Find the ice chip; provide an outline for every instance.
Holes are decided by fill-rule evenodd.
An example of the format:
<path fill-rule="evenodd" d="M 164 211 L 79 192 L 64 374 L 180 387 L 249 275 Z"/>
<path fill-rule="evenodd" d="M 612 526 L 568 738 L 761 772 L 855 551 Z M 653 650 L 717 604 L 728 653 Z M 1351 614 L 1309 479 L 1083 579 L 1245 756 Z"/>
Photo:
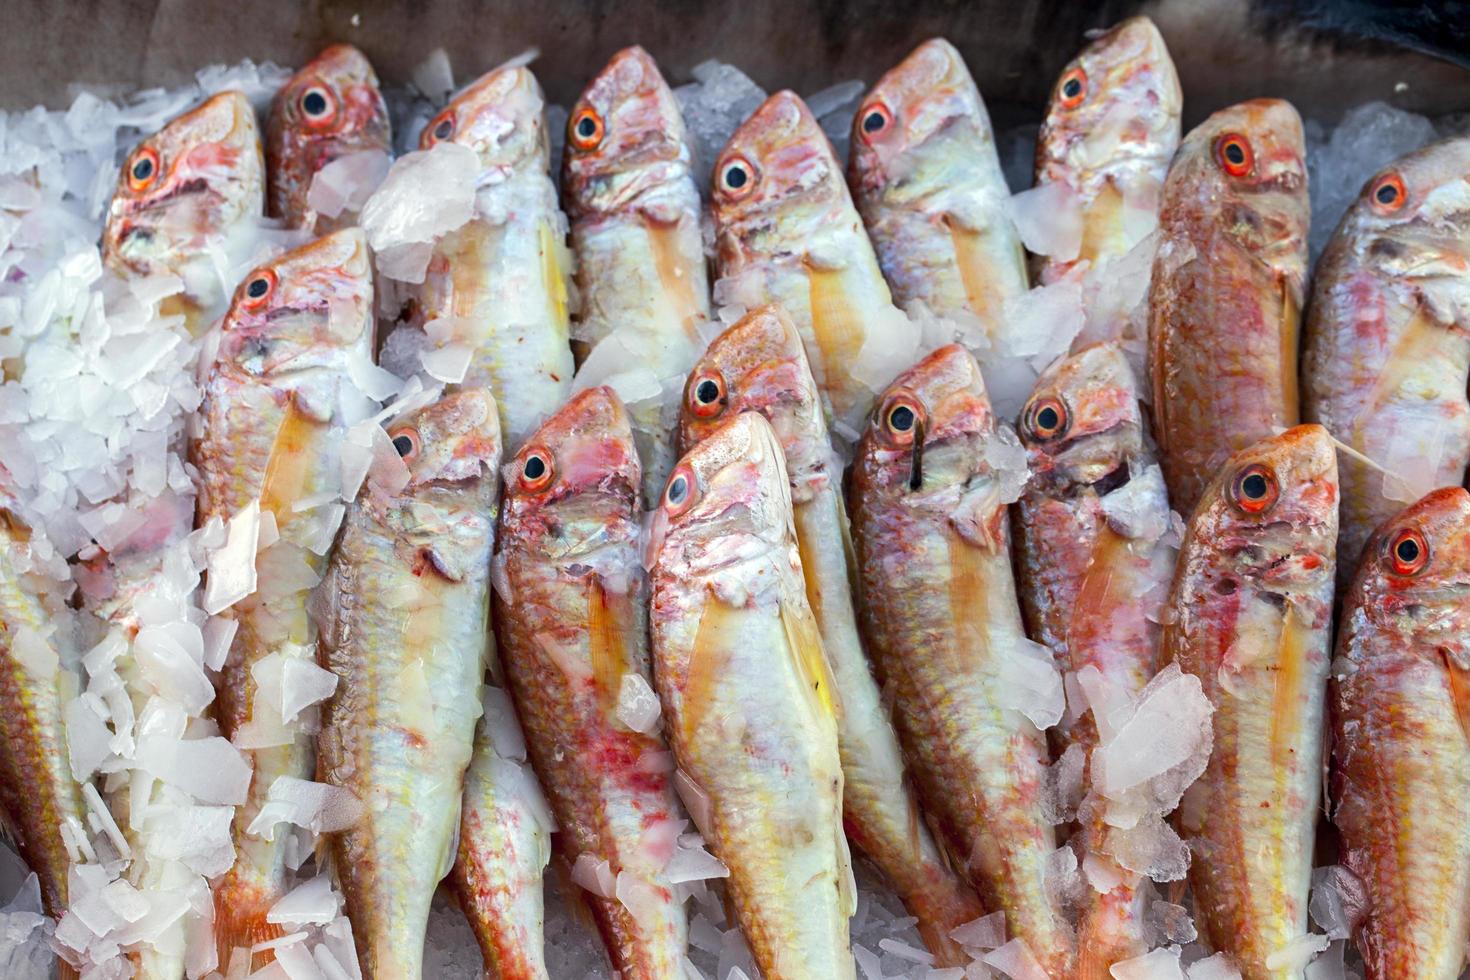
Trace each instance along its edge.
<path fill-rule="evenodd" d="M 630 730 L 646 734 L 652 734 L 658 730 L 660 715 L 660 704 L 658 698 L 644 677 L 638 673 L 629 673 L 622 676 L 616 711 L 617 719 Z"/>
<path fill-rule="evenodd" d="M 465 224 L 474 213 L 476 184 L 480 167 L 479 158 L 472 148 L 453 142 L 440 142 L 428 150 L 410 152 L 393 163 L 382 183 L 363 206 L 360 222 L 375 252 L 415 245 L 430 244 L 440 236 Z"/>
<path fill-rule="evenodd" d="M 982 962 L 986 965 L 992 967 L 1013 980 L 1049 980 L 1047 974 L 1023 940 L 1016 938 L 983 957 Z"/>
<path fill-rule="evenodd" d="M 1309 908 L 1311 919 L 1330 940 L 1345 939 L 1350 936 L 1357 920 L 1362 916 L 1367 904 L 1367 894 L 1362 881 L 1346 867 L 1340 864 L 1313 869 Z"/>
<path fill-rule="evenodd" d="M 1065 705 L 1061 676 L 1056 669 L 1051 649 L 1018 635 L 1011 649 L 1002 653 L 998 660 L 998 683 L 1003 706 L 1022 712 L 1038 729 L 1045 730 L 1060 721 Z"/>
<path fill-rule="evenodd" d="M 258 501 L 253 500 L 227 522 L 227 539 L 223 546 L 209 553 L 204 608 L 208 614 L 215 615 L 254 592 L 256 587 L 255 557 L 259 538 L 261 514 Z"/>
<path fill-rule="evenodd" d="M 231 743 L 220 737 L 182 740 L 164 735 L 146 735 L 139 739 L 136 752 L 136 764 L 159 779 L 191 795 L 203 803 L 238 805 L 244 803 L 252 774 L 251 766 Z"/>
<path fill-rule="evenodd" d="M 1241 974 L 1226 953 L 1217 953 L 1207 958 L 1197 961 L 1189 966 L 1187 970 L 1187 980 L 1241 980 Z"/>
<path fill-rule="evenodd" d="M 615 897 L 616 889 L 616 879 L 606 859 L 600 859 L 589 853 L 584 852 L 578 855 L 571 872 L 571 881 L 587 891 L 601 898 L 608 899 Z"/>
<path fill-rule="evenodd" d="M 1092 760 L 1092 776 L 1104 794 L 1117 799 L 1137 785 L 1181 767 L 1192 773 L 1185 786 L 1201 773 L 1208 761 L 1212 740 L 1211 719 L 1213 708 L 1197 676 L 1183 673 L 1177 664 L 1170 664 L 1149 683 L 1133 706 L 1131 716 L 1118 725 L 1115 714 L 1108 719 L 1115 733 L 1095 751 Z"/>
<path fill-rule="evenodd" d="M 295 925 L 313 924 L 323 925 L 333 920 L 339 913 L 341 906 L 341 898 L 333 888 L 330 875 L 320 874 L 300 885 L 277 901 L 267 913 L 267 921 L 274 924 Z"/>
<path fill-rule="evenodd" d="M 311 661 L 293 657 L 283 661 L 281 675 L 281 714 L 283 723 L 293 722 L 304 708 L 323 701 L 335 692 L 338 681 L 337 675 L 321 668 Z"/>
<path fill-rule="evenodd" d="M 1080 199 L 1067 183 L 1056 181 L 1014 194 L 1009 200 L 1008 208 L 1022 241 L 1030 252 L 1062 262 L 1070 262 L 1078 257 L 1083 235 L 1083 214 Z"/>
<path fill-rule="evenodd" d="M 1154 950 L 1149 953 L 1113 964 L 1109 970 L 1114 980 L 1183 980 L 1184 976 L 1180 964 L 1180 951 L 1178 947 L 1167 947 Z"/>
<path fill-rule="evenodd" d="M 307 204 L 314 212 L 334 220 L 345 211 L 353 212 L 360 211 L 370 196 L 386 177 L 391 165 L 391 158 L 382 150 L 370 149 L 347 154 L 329 162 L 314 174 L 307 196 Z"/>
<path fill-rule="evenodd" d="M 1265 964 L 1268 969 L 1282 971 L 1287 974 L 1294 974 L 1302 971 L 1317 954 L 1328 948 L 1330 942 L 1326 936 L 1315 934 L 1307 934 L 1297 937 L 1273 952 L 1267 958 Z"/>

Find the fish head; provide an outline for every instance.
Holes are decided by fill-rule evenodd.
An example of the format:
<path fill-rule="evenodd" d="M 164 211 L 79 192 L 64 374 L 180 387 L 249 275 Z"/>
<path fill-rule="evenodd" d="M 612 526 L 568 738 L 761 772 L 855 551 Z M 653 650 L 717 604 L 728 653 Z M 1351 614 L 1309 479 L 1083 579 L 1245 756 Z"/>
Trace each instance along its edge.
<path fill-rule="evenodd" d="M 1120 348 L 1114 343 L 1094 344 L 1055 362 L 1039 377 L 1018 421 L 1017 430 L 1028 455 L 1028 464 L 1036 480 L 1060 490 L 1105 484 L 1119 478 L 1127 480 L 1129 462 L 1138 458 L 1142 450 L 1142 419 L 1133 372 Z"/>
<path fill-rule="evenodd" d="M 819 394 L 799 334 L 785 309 L 776 304 L 751 311 L 713 340 L 688 377 L 683 396 L 680 419 L 682 444 L 689 447 L 703 440 L 737 414 L 750 411 L 761 413 L 771 424 L 783 446 L 794 495 L 803 499 L 820 483 L 831 480 L 830 449 Z"/>
<path fill-rule="evenodd" d="M 467 388 L 445 395 L 433 403 L 406 412 L 386 424 L 387 434 L 408 468 L 410 477 L 404 494 L 410 496 L 427 489 L 453 489 L 468 484 L 498 489 L 497 475 L 501 457 L 502 443 L 496 404 L 488 390 Z"/>
<path fill-rule="evenodd" d="M 1440 641 L 1454 648 L 1462 666 L 1470 666 L 1470 603 L 1465 602 L 1470 593 L 1470 493 L 1460 486 L 1435 490 L 1390 518 L 1375 533 L 1365 549 L 1347 603 L 1366 610 L 1369 615 L 1390 617 L 1418 629 L 1427 627 L 1440 635 Z"/>
<path fill-rule="evenodd" d="M 637 538 L 641 469 L 626 408 L 611 388 L 599 386 L 581 390 L 543 423 L 516 454 L 507 461 L 502 476 L 505 488 L 502 516 L 502 545 L 511 541 L 559 557 L 594 551 L 610 540 L 626 542 Z"/>
<path fill-rule="evenodd" d="M 1343 223 L 1355 241 L 1366 241 L 1365 258 L 1386 276 L 1421 280 L 1440 277 L 1463 278 L 1465 268 L 1470 264 L 1470 248 L 1465 244 L 1470 233 L 1470 137 L 1461 137 L 1430 144 L 1391 163 L 1367 181 Z"/>
<path fill-rule="evenodd" d="M 426 150 L 439 143 L 454 142 L 475 150 L 484 173 L 500 180 L 526 170 L 547 170 L 550 157 L 543 92 L 533 73 L 523 65 L 511 65 L 493 70 L 473 82 L 452 99 L 446 107 L 426 125 L 420 137 L 420 149 Z"/>
<path fill-rule="evenodd" d="M 563 173 L 567 209 L 573 216 L 610 213 L 625 209 L 673 181 L 689 181 L 692 156 L 680 107 L 652 57 L 640 47 L 634 46 L 618 52 L 585 89 L 568 118 Z"/>
<path fill-rule="evenodd" d="M 1215 227 L 1248 251 L 1268 258 L 1279 253 L 1303 257 L 1309 216 L 1303 128 L 1298 113 L 1290 103 L 1276 99 L 1257 99 L 1221 109 L 1185 136 L 1170 172 L 1169 182 L 1179 187 L 1189 181 L 1188 206 L 1193 219 Z"/>
<path fill-rule="evenodd" d="M 768 554 L 774 549 L 788 547 L 793 539 L 790 493 L 781 444 L 769 422 L 757 412 L 738 413 L 687 452 L 667 480 L 654 516 L 652 541 L 653 553 L 671 556 L 666 564 L 687 579 Z"/>
<path fill-rule="evenodd" d="M 169 122 L 162 129 L 141 141 L 124 162 L 110 206 L 103 236 L 103 254 L 109 265 L 120 272 L 144 275 L 177 271 L 190 259 L 242 217 L 261 213 L 264 170 L 254 110 L 240 91 L 224 91 Z"/>
<path fill-rule="evenodd" d="M 1162 155 L 1164 165 L 1178 143 L 1182 95 L 1176 71 L 1163 38 L 1149 17 L 1139 16 L 1127 19 L 1093 40 L 1061 73 L 1053 91 L 1038 142 L 1038 172 L 1055 179 L 1056 171 L 1090 171 L 1115 161 Z"/>
<path fill-rule="evenodd" d="M 994 147 L 994 137 L 981 96 L 959 51 L 945 39 L 933 38 L 918 46 L 907 58 L 883 76 L 862 101 L 853 122 L 849 169 L 852 186 L 860 192 L 877 189 L 898 181 L 913 179 L 916 172 L 938 165 L 940 171 L 932 175 L 937 182 L 951 167 L 973 166 L 974 156 Z"/>
<path fill-rule="evenodd" d="M 984 443 L 994 431 L 994 419 L 978 364 L 963 346 L 952 344 L 939 348 L 899 376 L 881 396 L 860 441 L 855 464 L 859 478 L 871 492 L 887 497 L 944 494 L 961 489 L 976 475 Z"/>
<path fill-rule="evenodd" d="M 247 275 L 236 289 L 228 311 L 222 321 L 216 365 L 227 365 L 239 374 L 276 382 L 330 364 L 341 365 L 344 352 L 355 350 L 370 358 L 374 340 L 373 281 L 366 235 L 358 228 L 347 228 L 320 238 L 266 262 Z"/>
<path fill-rule="evenodd" d="M 1339 491 L 1335 444 L 1324 427 L 1306 423 L 1266 438 L 1232 455 L 1205 491 L 1190 522 L 1189 534 L 1228 558 L 1237 574 L 1262 587 L 1294 587 L 1309 581 L 1332 581 L 1338 522 Z"/>
<path fill-rule="evenodd" d="M 272 214 L 302 214 L 307 210 L 306 199 L 314 175 L 329 162 L 352 153 L 371 150 L 391 152 L 391 130 L 387 107 L 371 64 L 359 49 L 345 43 L 329 46 L 291 78 L 274 98 L 267 127 L 267 141 Z"/>
<path fill-rule="evenodd" d="M 848 201 L 848 193 L 833 148 L 804 101 L 788 90 L 771 95 L 733 134 L 717 158 L 713 174 L 713 207 L 718 225 L 725 227 L 770 223 L 787 216 L 802 213 L 825 213 L 835 201 Z"/>

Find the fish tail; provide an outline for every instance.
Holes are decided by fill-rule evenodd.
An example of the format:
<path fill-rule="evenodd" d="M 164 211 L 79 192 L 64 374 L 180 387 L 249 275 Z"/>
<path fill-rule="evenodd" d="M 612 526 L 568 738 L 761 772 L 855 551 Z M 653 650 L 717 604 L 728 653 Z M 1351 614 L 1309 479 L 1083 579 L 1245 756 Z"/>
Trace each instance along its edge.
<path fill-rule="evenodd" d="M 268 922 L 267 915 L 276 898 L 257 889 L 233 887 L 227 881 L 215 890 L 215 934 L 220 964 L 228 964 L 233 950 L 238 947 L 251 948 L 261 943 L 281 938 L 287 932 L 282 925 Z M 274 961 L 274 950 L 265 950 L 251 956 L 251 969 L 258 969 Z"/>
<path fill-rule="evenodd" d="M 80 980 L 80 970 L 63 960 L 58 959 L 56 976 L 58 980 Z"/>
<path fill-rule="evenodd" d="M 1133 916 L 1132 888 L 1128 888 L 1129 900 L 1120 901 L 1120 896 L 1114 893 L 1094 895 L 1083 912 L 1078 927 L 1076 964 L 1072 976 L 1077 980 L 1113 980 L 1111 967 L 1115 964 L 1146 953 L 1148 946 L 1142 934 L 1142 923 Z"/>
<path fill-rule="evenodd" d="M 955 929 L 986 914 L 985 908 L 975 893 L 951 871 L 945 867 L 929 864 L 922 879 L 902 889 L 902 898 L 907 911 L 918 920 L 916 927 L 939 968 L 968 966 L 970 958 L 950 935 Z"/>

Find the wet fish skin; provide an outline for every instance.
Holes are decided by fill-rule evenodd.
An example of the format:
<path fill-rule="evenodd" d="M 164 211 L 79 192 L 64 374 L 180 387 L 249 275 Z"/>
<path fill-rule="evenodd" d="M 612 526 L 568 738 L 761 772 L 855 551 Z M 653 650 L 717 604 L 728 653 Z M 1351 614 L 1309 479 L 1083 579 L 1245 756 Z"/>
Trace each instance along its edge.
<path fill-rule="evenodd" d="M 1073 955 L 1069 930 L 1050 905 L 1043 887 L 1044 862 L 1055 846 L 1053 829 L 1042 808 L 1042 782 L 1048 757 L 1045 735 L 1017 710 L 1005 706 L 1004 663 L 1026 641 L 1011 568 L 1008 514 L 984 451 L 995 435 L 995 422 L 976 361 L 962 346 L 947 344 L 899 376 L 882 397 L 856 452 L 849 497 L 862 593 L 862 625 L 880 682 L 893 701 L 893 720 L 924 805 L 944 846 L 964 867 L 986 907 L 1005 911 L 1011 936 L 1021 937 L 1051 976 L 1065 976 Z"/>
<path fill-rule="evenodd" d="M 667 733 L 682 772 L 709 800 L 700 830 L 729 871 L 728 891 L 761 974 L 771 980 L 852 980 L 855 976 L 847 923 L 856 903 L 841 815 L 843 788 L 832 681 L 806 595 L 792 521 L 789 485 L 779 439 L 762 415 L 745 411 L 691 450 L 675 469 L 657 516 L 650 550 L 652 651 Z"/>
<path fill-rule="evenodd" d="M 267 125 L 266 144 L 269 213 L 295 227 L 311 227 L 321 234 L 339 226 L 337 222 L 316 215 L 307 200 L 314 175 L 332 161 L 354 153 L 373 150 L 392 153 L 390 117 L 372 65 L 358 49 L 348 44 L 335 44 L 328 47 L 288 80 L 273 100 Z"/>
<path fill-rule="evenodd" d="M 266 262 L 242 281 L 221 327 L 216 355 L 204 378 L 200 436 L 189 449 L 198 474 L 200 525 L 216 518 L 227 521 L 254 502 L 271 514 L 281 540 L 256 556 L 258 591 L 223 612 L 239 622 L 232 647 L 217 684 L 216 713 L 223 735 L 234 740 L 246 730 L 279 725 L 271 710 L 258 711 L 255 666 L 271 655 L 312 658 L 318 634 L 308 614 L 309 591 L 302 586 L 301 568 L 318 577 L 327 565 L 316 537 L 318 515 L 295 507 L 340 488 L 342 449 L 349 421 L 342 413 L 342 397 L 353 390 L 348 363 L 353 357 L 370 359 L 374 346 L 373 282 L 366 238 L 353 227 L 327 236 Z M 270 840 L 248 833 L 277 776 L 311 779 L 314 766 L 313 739 L 298 723 L 279 744 L 248 750 L 254 772 L 246 802 L 235 811 L 236 865 L 214 886 L 217 934 L 224 963 L 233 949 L 280 935 L 281 927 L 267 922 L 265 913 L 287 890 L 285 834 Z M 262 281 L 270 284 L 265 296 L 252 297 L 252 287 Z"/>
<path fill-rule="evenodd" d="M 1173 575 L 1175 550 L 1164 538 L 1171 527 L 1171 514 L 1161 475 L 1143 436 L 1143 419 L 1132 371 L 1118 344 L 1092 345 L 1058 361 L 1042 373 L 1016 427 L 1027 453 L 1031 479 L 1016 506 L 1016 572 L 1022 608 L 1032 637 L 1052 648 L 1063 671 L 1074 674 L 1091 665 L 1116 688 L 1137 695 L 1160 668 L 1160 618 Z M 1108 980 L 1112 964 L 1147 953 L 1147 897 L 1141 877 L 1122 868 L 1108 853 L 1107 826 L 1099 809 L 1092 817 L 1083 812 L 1075 844 L 1118 875 L 1121 882 L 1105 892 L 1089 887 L 1080 908 L 1077 977 Z M 1070 723 L 1067 715 L 1051 735 L 1057 756 L 1075 744 L 1088 753 L 1098 745 L 1097 726 L 1090 711 Z M 1109 503 L 1136 513 L 1128 523 L 1108 513 Z"/>
<path fill-rule="evenodd" d="M 697 329 L 709 316 L 709 288 L 701 225 L 702 204 L 691 170 L 693 153 L 679 106 L 653 59 L 637 46 L 619 51 L 589 84 L 570 114 L 562 174 L 562 188 L 577 268 L 575 278 L 580 306 L 573 325 L 573 348 L 579 363 L 586 363 L 599 343 L 616 331 L 617 341 L 601 355 L 617 361 L 604 368 L 592 360 L 590 371 L 601 378 L 625 369 L 630 357 L 665 382 L 684 378 L 704 344 Z M 664 417 L 663 399 L 650 398 L 629 407 L 643 465 L 643 493 L 646 500 L 657 497 L 677 457 L 675 441 Z M 595 131 L 595 138 L 578 135 L 578 127 Z"/>
<path fill-rule="evenodd" d="M 522 65 L 496 69 L 467 86 L 424 128 L 419 145 L 423 150 L 448 140 L 468 147 L 479 154 L 481 169 L 475 214 L 465 225 L 438 240 L 418 296 L 421 319 L 458 318 L 453 339 L 474 349 L 462 386 L 489 388 L 498 402 L 506 448 L 514 450 L 539 422 L 562 405 L 569 394 L 574 365 L 569 342 L 568 276 L 572 262 L 565 243 L 567 224 L 550 177 L 544 96 L 533 74 Z"/>
<path fill-rule="evenodd" d="M 1390 475 L 1345 454 L 1340 461 L 1343 491 L 1338 584 L 1346 589 L 1369 534 L 1418 493 L 1462 482 L 1470 455 L 1470 305 L 1470 180 L 1470 139 L 1460 138 L 1433 144 L 1391 163 L 1369 181 L 1342 220 L 1318 262 L 1306 326 L 1302 377 L 1305 419 L 1323 424 L 1339 439 L 1388 470 Z M 1386 206 L 1373 196 L 1386 189 L 1396 198 Z"/>
<path fill-rule="evenodd" d="M 977 320 L 977 335 L 971 344 L 980 351 L 1001 334 L 1004 304 L 1025 292 L 1029 286 L 1024 249 L 1007 207 L 1010 192 L 1001 168 L 987 109 L 961 54 L 947 41 L 936 37 L 918 46 L 905 60 L 884 75 L 864 99 L 854 118 L 847 179 L 897 303 L 906 309 L 921 303 L 940 317 L 966 316 Z"/>
<path fill-rule="evenodd" d="M 488 648 L 490 560 L 494 540 L 501 445 L 495 403 L 487 392 L 464 389 L 387 424 L 390 438 L 407 441 L 408 484 L 396 494 L 369 482 L 349 510 L 331 566 L 318 595 L 321 665 L 339 676 L 339 687 L 323 712 L 318 771 L 323 780 L 350 790 L 364 807 L 358 824 L 330 838 L 332 853 L 365 976 L 409 980 L 422 976 L 423 945 L 433 892 L 454 861 L 464 775 L 470 761 Z"/>
<path fill-rule="evenodd" d="M 499 648 L 508 684 L 526 733 L 528 750 L 560 829 L 560 854 L 573 865 L 582 854 L 607 863 L 647 916 L 636 916 L 618 899 L 584 894 L 617 972 L 628 979 L 679 976 L 688 940 L 687 914 L 662 868 L 673 855 L 674 829 L 685 821 L 668 773 L 655 765 L 668 748 L 661 737 L 629 730 L 617 716 L 622 679 L 633 674 L 653 686 L 647 636 L 646 590 L 640 552 L 639 465 L 627 412 L 610 388 L 594 387 L 582 391 L 538 429 L 506 467 L 506 493 L 496 553 L 513 599 L 496 596 Z"/>
<path fill-rule="evenodd" d="M 103 264 L 124 278 L 169 274 L 184 278 L 184 295 L 166 303 L 164 313 L 183 312 L 192 335 L 201 335 L 225 300 L 214 268 L 198 269 L 210 248 L 221 245 L 236 228 L 263 212 L 265 174 L 254 110 L 241 92 L 226 90 L 167 123 L 160 131 L 145 138 L 125 161 L 107 215 L 102 241 Z"/>
<path fill-rule="evenodd" d="M 1470 935 L 1470 840 L 1462 816 L 1462 801 L 1470 779 L 1470 689 L 1465 681 L 1470 655 L 1465 638 L 1470 630 L 1470 495 L 1456 487 L 1434 491 L 1387 521 L 1372 538 L 1344 605 L 1332 686 L 1333 730 L 1332 819 L 1342 835 L 1344 864 L 1359 877 L 1366 893 L 1366 916 L 1357 924 L 1356 939 L 1370 980 L 1404 977 L 1451 979 L 1461 975 Z M 1415 560 L 1404 562 L 1394 552 L 1408 542 Z"/>
<path fill-rule="evenodd" d="M 1158 214 L 1161 193 L 1169 165 L 1181 138 L 1182 93 L 1174 64 L 1162 37 L 1149 17 L 1139 16 L 1125 20 L 1093 40 L 1061 71 L 1037 140 L 1035 185 L 1061 183 L 1073 192 L 1082 210 L 1083 232 L 1079 254 L 1068 262 L 1045 256 L 1038 277 L 1045 284 L 1057 282 L 1084 260 L 1092 267 L 1125 254 L 1153 229 L 1148 216 Z"/>
<path fill-rule="evenodd" d="M 875 361 L 868 340 L 899 329 L 907 339 L 913 332 L 896 308 L 829 141 L 803 101 L 790 91 L 773 94 L 735 131 L 715 162 L 713 204 L 716 230 L 716 302 L 753 308 L 771 303 L 782 304 L 802 335 L 811 369 L 822 393 L 823 404 L 839 432 L 857 432 L 870 406 L 876 378 L 891 376 L 891 365 Z M 740 187 L 731 188 L 727 179 L 738 171 L 744 175 Z"/>
<path fill-rule="evenodd" d="M 87 811 L 79 784 L 73 777 L 69 763 L 64 706 L 80 692 L 81 680 L 70 665 L 69 635 L 61 610 L 50 607 L 38 576 L 28 572 L 30 528 L 23 522 L 7 490 L 0 485 L 0 706 L 0 815 L 21 858 L 38 877 L 46 914 L 59 919 L 67 909 L 69 856 L 63 824 L 85 839 Z M 0 478 L 10 476 L 0 465 Z"/>
<path fill-rule="evenodd" d="M 1198 677 L 1213 706 L 1213 750 L 1206 772 L 1185 792 L 1177 817 L 1180 833 L 1191 849 L 1190 881 L 1194 890 L 1200 935 L 1213 948 L 1230 954 L 1245 980 L 1283 980 L 1297 975 L 1283 966 L 1267 966 L 1270 956 L 1308 931 L 1307 907 L 1314 839 L 1322 783 L 1327 675 L 1330 657 L 1338 496 L 1336 457 L 1331 439 L 1321 426 L 1303 424 L 1233 454 L 1207 489 L 1186 530 L 1164 630 L 1165 660 Z M 1248 495 L 1259 490 L 1265 494 L 1253 503 Z"/>
<path fill-rule="evenodd" d="M 1172 502 L 1184 515 L 1191 512 L 1206 486 L 1229 455 L 1298 421 L 1297 347 L 1299 318 L 1306 274 L 1309 209 L 1301 121 L 1294 108 L 1281 100 L 1257 99 L 1218 111 L 1184 137 L 1166 179 L 1160 214 L 1160 240 L 1153 267 L 1149 299 L 1149 358 L 1154 426 Z M 1226 171 L 1228 151 L 1243 158 L 1239 177 Z"/>
<path fill-rule="evenodd" d="M 831 451 L 819 397 L 795 327 L 779 305 L 752 311 L 713 341 L 689 376 L 681 412 L 682 444 L 686 451 L 740 412 L 757 411 L 770 422 L 783 446 L 807 596 L 817 621 L 839 704 L 838 732 L 844 777 L 844 824 L 849 839 L 881 869 L 919 921 L 919 929 L 941 965 L 966 965 L 969 959 L 949 937 L 950 931 L 985 914 L 968 884 L 949 865 L 927 829 L 905 775 L 902 754 L 861 641 L 853 602 L 854 582 L 846 510 L 840 491 L 840 465 Z M 702 397 L 712 383 L 723 395 L 710 405 Z"/>

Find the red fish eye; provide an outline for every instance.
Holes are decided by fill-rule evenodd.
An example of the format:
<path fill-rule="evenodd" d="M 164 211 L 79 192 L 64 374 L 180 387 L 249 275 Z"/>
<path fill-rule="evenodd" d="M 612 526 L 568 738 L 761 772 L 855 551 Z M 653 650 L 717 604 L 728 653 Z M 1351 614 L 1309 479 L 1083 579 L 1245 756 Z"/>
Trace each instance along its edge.
<path fill-rule="evenodd" d="M 1426 539 L 1420 531 L 1410 528 L 1401 530 L 1391 539 L 1387 555 L 1391 568 L 1395 574 L 1406 576 L 1417 574 L 1425 567 L 1429 558 L 1429 550 Z"/>
<path fill-rule="evenodd" d="M 1083 68 L 1077 67 L 1066 72 L 1058 82 L 1058 105 L 1064 109 L 1073 109 L 1080 105 L 1085 99 L 1087 92 L 1087 76 Z"/>
<path fill-rule="evenodd" d="M 436 143 L 446 141 L 454 135 L 455 129 L 455 116 L 452 108 L 443 111 L 426 126 L 421 137 L 420 144 L 421 149 L 427 149 Z"/>
<path fill-rule="evenodd" d="M 871 142 L 889 129 L 893 121 L 892 113 L 885 104 L 880 101 L 870 104 L 859 113 L 861 137 L 867 142 Z"/>
<path fill-rule="evenodd" d="M 523 490 L 534 492 L 545 488 L 552 482 L 553 474 L 552 456 L 549 451 L 541 447 L 530 447 L 523 455 L 518 481 Z"/>
<path fill-rule="evenodd" d="M 1279 487 L 1276 476 L 1272 470 L 1260 464 L 1252 464 L 1243 468 L 1235 477 L 1231 486 L 1231 499 L 1240 510 L 1248 514 L 1258 514 L 1269 510 L 1279 498 Z"/>
<path fill-rule="evenodd" d="M 298 105 L 303 118 L 309 126 L 320 127 L 328 125 L 336 118 L 338 106 L 337 100 L 329 88 L 319 85 L 315 85 L 306 89 L 299 98 Z"/>
<path fill-rule="evenodd" d="M 585 151 L 594 149 L 602 142 L 605 132 L 603 120 L 592 107 L 585 107 L 574 115 L 569 125 L 568 140 L 575 148 Z"/>
<path fill-rule="evenodd" d="M 1070 420 L 1068 410 L 1063 402 L 1055 398 L 1043 398 L 1035 401 L 1026 409 L 1023 419 L 1023 425 L 1029 435 L 1039 441 L 1047 441 L 1063 435 L 1068 429 Z"/>
<path fill-rule="evenodd" d="M 663 497 L 663 504 L 668 517 L 676 517 L 687 511 L 695 503 L 697 489 L 694 474 L 689 466 L 681 464 L 673 472 L 667 484 Z"/>
<path fill-rule="evenodd" d="M 686 401 L 692 414 L 700 418 L 711 418 L 721 413 L 725 407 L 727 393 L 725 383 L 721 373 L 714 371 L 703 371 L 692 376 L 687 388 Z"/>
<path fill-rule="evenodd" d="M 1243 135 L 1231 133 L 1220 136 L 1216 143 L 1215 152 L 1218 163 L 1224 171 L 1232 176 L 1245 176 L 1252 171 L 1254 164 L 1253 153 L 1250 143 Z"/>
<path fill-rule="evenodd" d="M 755 183 L 753 167 L 743 158 L 737 156 L 723 163 L 718 171 L 717 182 L 718 190 L 728 198 L 735 200 L 745 197 L 754 189 Z"/>
<path fill-rule="evenodd" d="M 134 191 L 142 191 L 152 184 L 160 171 L 160 159 L 158 154 L 152 147 L 144 146 L 138 149 L 128 163 L 126 170 L 126 177 L 129 188 Z"/>
<path fill-rule="evenodd" d="M 241 289 L 241 304 L 248 309 L 257 309 L 263 306 L 274 292 L 278 282 L 277 275 L 273 270 L 266 268 L 257 271 L 247 278 Z"/>
<path fill-rule="evenodd" d="M 419 434 L 414 428 L 401 428 L 390 432 L 389 436 L 394 449 L 405 462 L 410 462 L 418 456 L 421 449 L 421 439 Z"/>
<path fill-rule="evenodd" d="M 1398 173 L 1390 173 L 1381 177 L 1373 184 L 1370 194 L 1373 208 L 1381 214 L 1391 214 L 1401 209 L 1408 198 L 1403 178 Z"/>
<path fill-rule="evenodd" d="M 896 446 L 907 446 L 913 444 L 917 435 L 921 432 L 924 416 L 924 410 L 921 404 L 912 396 L 900 393 L 892 397 L 882 408 L 880 417 L 882 429 L 890 443 Z"/>

